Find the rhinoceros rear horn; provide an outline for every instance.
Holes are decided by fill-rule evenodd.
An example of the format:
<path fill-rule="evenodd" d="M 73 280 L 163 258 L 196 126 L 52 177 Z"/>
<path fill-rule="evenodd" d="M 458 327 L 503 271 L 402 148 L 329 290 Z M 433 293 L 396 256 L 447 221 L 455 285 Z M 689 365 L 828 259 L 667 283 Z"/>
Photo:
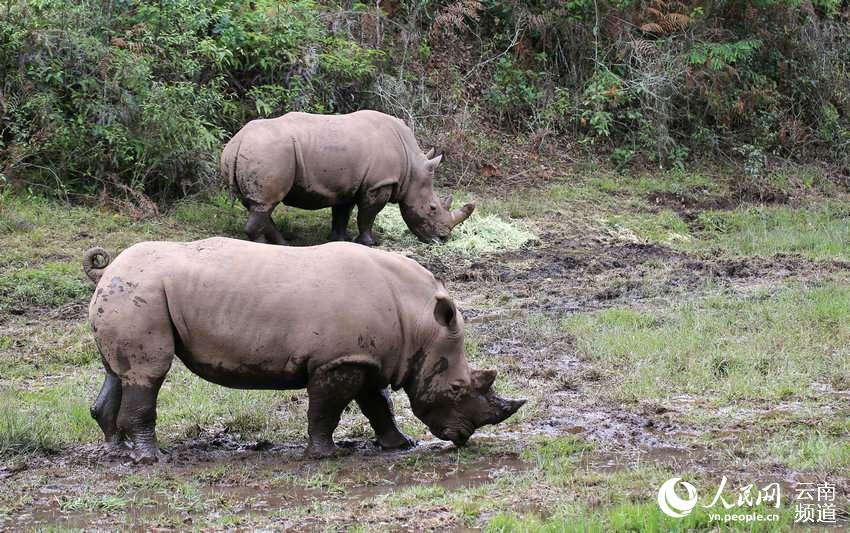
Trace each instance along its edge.
<path fill-rule="evenodd" d="M 466 220 L 471 215 L 475 208 L 475 203 L 468 203 L 461 208 L 457 210 L 451 211 L 452 227 L 454 227 L 460 224 Z"/>
<path fill-rule="evenodd" d="M 442 201 L 443 206 L 446 210 L 450 210 L 453 201 L 453 197 L 454 196 L 450 195 L 445 198 Z"/>
<path fill-rule="evenodd" d="M 430 170 L 435 170 L 440 163 L 442 159 L 442 154 L 432 158 L 427 158 L 427 160 L 425 164 L 429 171 Z"/>
<path fill-rule="evenodd" d="M 434 155 L 436 151 L 434 147 L 432 147 L 425 155 L 426 159 L 431 159 Z"/>

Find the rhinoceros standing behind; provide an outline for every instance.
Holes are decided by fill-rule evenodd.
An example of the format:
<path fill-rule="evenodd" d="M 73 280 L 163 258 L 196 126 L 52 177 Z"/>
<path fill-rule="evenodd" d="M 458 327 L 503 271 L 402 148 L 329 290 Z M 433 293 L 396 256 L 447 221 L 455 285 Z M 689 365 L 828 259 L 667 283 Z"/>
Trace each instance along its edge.
<path fill-rule="evenodd" d="M 332 207 L 331 240 L 349 240 L 347 225 L 353 206 L 357 206 L 358 243 L 370 246 L 376 244 L 371 228 L 378 213 L 388 202 L 397 203 L 408 227 L 420 239 L 427 242 L 445 242 L 452 229 L 470 216 L 475 206 L 470 204 L 451 212 L 451 196 L 441 202 L 434 193 L 432 183 L 435 170 L 442 158 L 423 154 L 411 130 L 399 119 L 379 112 L 365 110 L 343 115 L 321 115 L 293 112 L 274 119 L 260 119 L 249 122 L 227 143 L 221 155 L 221 171 L 237 196 L 249 211 L 245 232 L 252 241 L 262 237 L 273 244 L 286 244 L 270 215 L 279 203 L 308 210 Z"/>
<path fill-rule="evenodd" d="M 374 428 L 380 447 L 403 448 L 413 444 L 396 426 L 386 386 L 405 389 L 414 412 L 437 437 L 461 445 L 482 425 L 499 423 L 515 412 L 525 401 L 500 399 L 491 389 L 496 372 L 470 370 L 463 352 L 464 321 L 442 283 L 417 263 L 402 256 L 346 242 L 299 248 L 268 246 L 222 237 L 187 243 L 143 242 L 126 249 L 110 265 L 108 253 L 98 247 L 87 252 L 82 265 L 97 286 L 89 307 L 89 320 L 106 369 L 106 379 L 91 412 L 111 444 L 127 443 L 136 461 L 151 462 L 159 457 L 155 431 L 157 394 L 176 354 L 189 369 L 206 380 L 230 387 L 248 389 L 308 389 L 308 456 L 319 457 L 340 453 L 331 437 L 347 404 L 355 400 Z"/>

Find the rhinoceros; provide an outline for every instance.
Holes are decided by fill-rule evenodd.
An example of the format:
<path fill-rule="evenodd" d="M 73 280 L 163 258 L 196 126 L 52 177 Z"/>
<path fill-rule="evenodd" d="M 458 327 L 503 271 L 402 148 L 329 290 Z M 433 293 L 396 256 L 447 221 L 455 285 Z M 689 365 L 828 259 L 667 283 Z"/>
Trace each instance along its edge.
<path fill-rule="evenodd" d="M 436 437 L 462 446 L 480 426 L 499 423 L 516 412 L 525 400 L 503 399 L 492 391 L 496 370 L 471 370 L 464 355 L 464 321 L 443 283 L 414 261 L 401 255 L 344 242 L 307 247 L 281 247 L 225 238 L 213 238 L 192 242 L 141 242 L 125 250 L 112 261 L 104 249 L 95 247 L 84 254 L 83 269 L 97 285 L 89 306 L 89 321 L 105 367 L 105 382 L 90 411 L 102 429 L 107 443 L 127 446 L 136 462 L 154 462 L 159 455 L 155 431 L 157 394 L 176 355 L 193 372 L 210 382 L 241 389 L 308 389 L 308 457 L 326 457 L 342 453 L 331 438 L 345 406 L 354 399 L 368 419 L 382 449 L 405 448 L 414 443 L 399 430 L 394 419 L 388 388 L 405 390 L 414 413 Z"/>
<path fill-rule="evenodd" d="M 469 203 L 457 210 L 451 211 L 451 195 L 442 201 L 435 195 L 432 184 L 435 171 L 443 155 L 433 157 L 433 150 L 423 155 L 410 128 L 397 118 L 376 111 L 365 110 L 343 115 L 322 115 L 292 112 L 277 118 L 253 120 L 236 133 L 223 149 L 220 160 L 221 170 L 232 190 L 249 212 L 245 231 L 250 240 L 264 239 L 273 244 L 286 244 L 270 215 L 279 203 L 308 210 L 332 207 L 331 240 L 351 240 L 346 230 L 353 207 L 357 206 L 358 243 L 370 246 L 377 244 L 372 229 L 375 218 L 388 202 L 399 204 L 402 217 L 409 228 L 420 240 L 427 242 L 444 242 L 449 238 L 451 230 L 471 215 L 476 205 Z"/>

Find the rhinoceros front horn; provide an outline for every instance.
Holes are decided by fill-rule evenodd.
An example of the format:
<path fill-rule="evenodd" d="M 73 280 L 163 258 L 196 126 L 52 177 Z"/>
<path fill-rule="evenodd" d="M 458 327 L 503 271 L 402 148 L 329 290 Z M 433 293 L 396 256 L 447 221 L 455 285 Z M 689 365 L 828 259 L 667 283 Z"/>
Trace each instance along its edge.
<path fill-rule="evenodd" d="M 488 396 L 488 402 L 490 406 L 489 412 L 487 418 L 483 421 L 483 425 L 490 424 L 497 424 L 505 420 L 511 416 L 521 407 L 526 403 L 527 399 L 506 399 L 492 394 Z"/>
<path fill-rule="evenodd" d="M 468 203 L 461 208 L 451 212 L 451 222 L 452 228 L 460 224 L 466 220 L 471 215 L 475 208 L 475 203 Z"/>

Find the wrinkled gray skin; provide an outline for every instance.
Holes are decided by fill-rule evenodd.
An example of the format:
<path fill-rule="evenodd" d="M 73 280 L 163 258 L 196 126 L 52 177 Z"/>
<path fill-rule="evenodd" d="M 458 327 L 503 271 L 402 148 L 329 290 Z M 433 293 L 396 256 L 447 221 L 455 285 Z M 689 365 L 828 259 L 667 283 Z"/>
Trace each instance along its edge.
<path fill-rule="evenodd" d="M 231 188 L 250 213 L 245 229 L 250 240 L 286 244 L 270 215 L 279 203 L 308 210 L 332 207 L 331 240 L 351 240 L 347 232 L 348 221 L 354 206 L 358 207 L 357 220 L 359 234 L 355 241 L 370 246 L 376 244 L 372 229 L 375 218 L 387 203 L 398 203 L 403 218 L 411 231 L 422 241 L 439 243 L 448 240 L 451 230 L 471 215 L 475 206 L 469 203 L 457 210 L 451 211 L 451 196 L 441 201 L 434 193 L 432 184 L 435 170 L 443 157 L 422 153 L 412 132 L 400 119 L 378 112 L 366 110 L 343 115 L 321 115 L 293 112 L 274 119 L 260 119 L 249 122 L 227 144 L 221 153 L 221 171 Z"/>
<path fill-rule="evenodd" d="M 464 322 L 442 283 L 414 261 L 403 256 L 349 243 L 333 243 L 310 247 L 278 247 L 221 237 L 192 242 L 143 242 L 126 249 L 111 264 L 107 252 L 96 247 L 85 254 L 82 268 L 97 285 L 89 307 L 89 320 L 107 372 L 103 386 L 91 410 L 110 444 L 121 450 L 126 445 L 135 461 L 154 462 L 159 455 L 155 431 L 157 394 L 176 355 L 192 372 L 214 383 L 242 389 L 308 389 L 308 457 L 326 457 L 343 453 L 331 439 L 344 408 L 354 399 L 375 430 L 378 445 L 386 449 L 405 448 L 415 444 L 396 426 L 387 387 L 405 390 L 415 413 L 437 437 L 462 446 L 477 428 L 505 420 L 525 402 L 500 398 L 491 390 L 496 372 L 471 370 L 463 356 Z"/>

